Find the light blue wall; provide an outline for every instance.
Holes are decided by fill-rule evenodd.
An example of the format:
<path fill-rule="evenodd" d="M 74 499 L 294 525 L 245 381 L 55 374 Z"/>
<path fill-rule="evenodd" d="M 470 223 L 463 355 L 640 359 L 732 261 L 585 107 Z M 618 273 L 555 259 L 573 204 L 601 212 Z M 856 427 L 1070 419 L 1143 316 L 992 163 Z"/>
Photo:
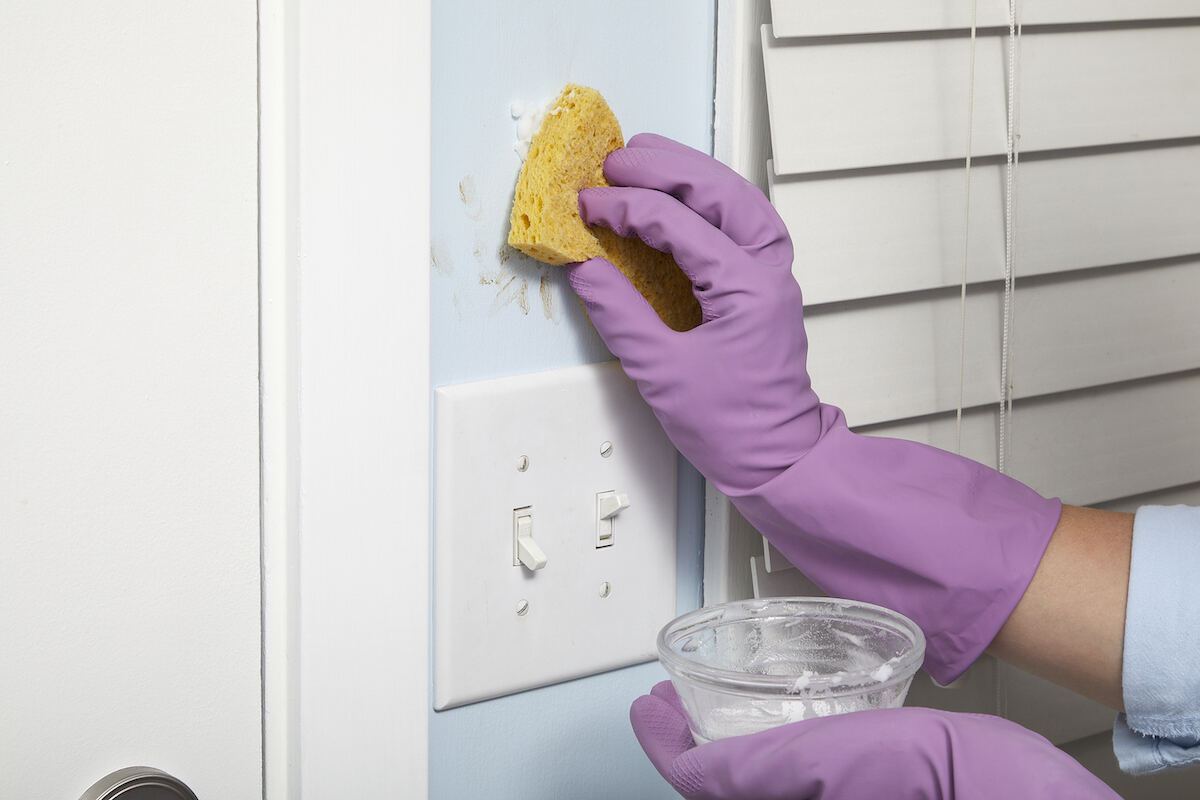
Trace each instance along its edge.
<path fill-rule="evenodd" d="M 576 0 L 435 0 L 433 5 L 432 322 L 432 382 L 437 386 L 611 359 L 558 271 L 505 249 L 512 192 L 520 165 L 509 104 L 548 101 L 570 80 L 602 91 L 621 121 L 626 137 L 643 130 L 655 131 L 710 152 L 713 88 L 714 3 L 710 0 L 580 2 Z M 442 800 L 469 798 L 676 798 L 643 756 L 627 724 L 629 702 L 665 676 L 658 664 L 647 664 L 430 715 L 430 796 Z M 679 608 L 696 607 L 700 598 L 703 482 L 687 464 L 680 464 Z"/>

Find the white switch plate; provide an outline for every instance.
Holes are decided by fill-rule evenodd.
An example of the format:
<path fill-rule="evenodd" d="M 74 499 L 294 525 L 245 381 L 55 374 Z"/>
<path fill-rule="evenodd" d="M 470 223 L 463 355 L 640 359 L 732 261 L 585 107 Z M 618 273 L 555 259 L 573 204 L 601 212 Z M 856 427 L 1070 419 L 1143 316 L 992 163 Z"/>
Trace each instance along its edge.
<path fill-rule="evenodd" d="M 676 452 L 632 382 L 611 362 L 437 389 L 434 533 L 434 705 L 439 710 L 653 659 L 657 631 L 676 614 Z M 532 507 L 534 538 L 549 561 L 535 572 L 513 564 L 514 508 Z M 616 516 L 612 546 L 597 548 L 597 492 L 627 493 L 631 505 Z M 611 454 L 601 456 L 603 443 L 611 442 Z"/>

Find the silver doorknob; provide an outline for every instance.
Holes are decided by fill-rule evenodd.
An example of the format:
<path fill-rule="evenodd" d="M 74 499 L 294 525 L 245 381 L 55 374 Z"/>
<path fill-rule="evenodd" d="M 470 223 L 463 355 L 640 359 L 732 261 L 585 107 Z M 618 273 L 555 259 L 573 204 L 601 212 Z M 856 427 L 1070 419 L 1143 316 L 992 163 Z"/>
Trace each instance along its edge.
<path fill-rule="evenodd" d="M 134 766 L 118 770 L 99 780 L 83 793 L 80 800 L 199 800 L 187 785 L 170 775 L 158 769 L 142 766 Z"/>

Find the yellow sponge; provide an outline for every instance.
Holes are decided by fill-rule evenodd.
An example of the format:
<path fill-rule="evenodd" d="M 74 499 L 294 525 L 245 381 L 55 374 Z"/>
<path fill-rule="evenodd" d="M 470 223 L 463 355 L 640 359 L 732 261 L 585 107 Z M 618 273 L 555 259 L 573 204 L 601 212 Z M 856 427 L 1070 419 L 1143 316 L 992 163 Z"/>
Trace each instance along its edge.
<path fill-rule="evenodd" d="M 656 250 L 635 238 L 622 238 L 606 228 L 587 226 L 578 214 L 578 191 L 583 188 L 608 185 L 602 170 L 604 159 L 611 152 L 625 145 L 618 121 L 600 93 L 590 88 L 569 83 L 547 113 L 531 145 L 517 184 L 510 223 L 509 244 L 536 259 L 557 266 L 602 256 L 615 265 L 636 287 L 669 327 L 683 332 L 701 323 L 700 307 L 693 294 L 691 282 L 669 255 Z"/>

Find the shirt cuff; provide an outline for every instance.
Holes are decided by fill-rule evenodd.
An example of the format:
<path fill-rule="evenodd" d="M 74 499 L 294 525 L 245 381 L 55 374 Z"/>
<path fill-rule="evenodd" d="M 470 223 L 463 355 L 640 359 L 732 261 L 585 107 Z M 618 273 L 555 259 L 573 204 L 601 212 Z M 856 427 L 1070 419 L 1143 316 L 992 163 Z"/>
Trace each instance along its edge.
<path fill-rule="evenodd" d="M 1169 738 L 1144 735 L 1130 728 L 1125 714 L 1119 714 L 1114 725 L 1113 738 L 1113 749 L 1121 770 L 1131 775 L 1141 775 L 1175 767 L 1179 767 L 1200 761 L 1200 748 L 1194 740 L 1182 738 L 1175 740 Z"/>
<path fill-rule="evenodd" d="M 1126 713 L 1119 716 L 1114 727 L 1114 752 L 1123 771 L 1138 775 L 1200 760 L 1200 604 L 1187 600 L 1200 557 L 1200 507 L 1178 506 L 1146 506 L 1139 509 L 1135 517 L 1125 627 L 1122 682 Z"/>

